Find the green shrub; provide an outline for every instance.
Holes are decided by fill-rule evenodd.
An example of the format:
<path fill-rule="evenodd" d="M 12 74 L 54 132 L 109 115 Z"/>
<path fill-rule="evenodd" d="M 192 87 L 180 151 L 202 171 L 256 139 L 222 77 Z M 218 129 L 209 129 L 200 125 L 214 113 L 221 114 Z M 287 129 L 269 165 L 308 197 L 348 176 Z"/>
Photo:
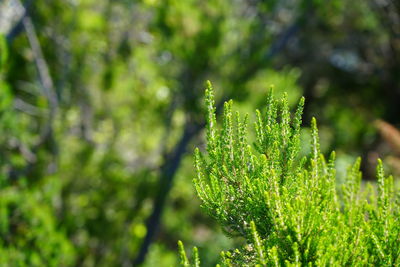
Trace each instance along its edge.
<path fill-rule="evenodd" d="M 43 185 L 43 189 L 35 188 L 29 188 L 25 185 L 13 186 L 4 185 L 4 182 L 0 187 L 0 266 L 74 266 L 75 250 L 73 244 L 69 241 L 67 236 L 57 224 L 57 220 L 56 215 L 50 204 L 54 195 L 56 182 L 49 182 Z M 0 176 L 0 181 L 5 178 Z"/>
<path fill-rule="evenodd" d="M 301 99 L 294 115 L 290 113 L 286 96 L 280 101 L 274 99 L 272 92 L 268 95 L 265 114 L 257 110 L 257 120 L 255 124 L 255 142 L 251 147 L 248 141 L 247 116 L 242 120 L 239 113 L 232 114 L 232 101 L 225 102 L 222 129 L 218 129 L 216 120 L 214 99 L 212 87 L 209 83 L 206 92 L 207 118 L 207 154 L 202 154 L 197 148 L 195 152 L 195 166 L 197 174 L 194 184 L 205 211 L 218 222 L 229 236 L 242 237 L 245 241 L 242 247 L 221 253 L 223 266 L 299 266 L 307 265 L 326 266 L 400 266 L 400 193 L 396 190 L 391 176 L 385 177 L 382 162 L 378 160 L 377 173 L 377 191 L 373 185 L 361 186 L 360 158 L 349 168 L 346 180 L 342 188 L 336 188 L 335 153 L 331 154 L 328 160 L 320 153 L 318 132 L 315 118 L 311 122 L 311 153 L 303 159 L 299 157 L 301 120 L 304 98 Z M 195 249 L 193 264 L 189 263 L 184 251 L 183 244 L 179 243 L 182 266 L 199 266 L 199 258 Z"/>

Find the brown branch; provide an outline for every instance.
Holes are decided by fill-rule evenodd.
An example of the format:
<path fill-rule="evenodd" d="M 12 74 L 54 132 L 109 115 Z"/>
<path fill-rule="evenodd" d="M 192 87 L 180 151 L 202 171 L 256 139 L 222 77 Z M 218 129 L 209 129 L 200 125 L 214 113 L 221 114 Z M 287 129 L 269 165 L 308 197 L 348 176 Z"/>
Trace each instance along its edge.
<path fill-rule="evenodd" d="M 396 154 L 400 155 L 400 131 L 390 124 L 382 120 L 377 120 L 373 123 L 378 130 L 380 134 L 386 142 Z"/>

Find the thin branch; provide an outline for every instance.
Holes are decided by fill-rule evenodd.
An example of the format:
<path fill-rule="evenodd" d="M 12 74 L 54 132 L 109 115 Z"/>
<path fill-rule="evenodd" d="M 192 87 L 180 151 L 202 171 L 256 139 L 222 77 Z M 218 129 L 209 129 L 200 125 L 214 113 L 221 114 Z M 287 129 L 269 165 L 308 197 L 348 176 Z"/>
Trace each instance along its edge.
<path fill-rule="evenodd" d="M 53 124 L 58 108 L 58 100 L 54 89 L 54 85 L 47 63 L 45 59 L 32 21 L 28 15 L 27 8 L 23 17 L 22 18 L 22 24 L 28 38 L 29 43 L 31 47 L 36 67 L 39 75 L 39 79 L 42 86 L 43 92 L 49 103 L 49 113 L 41 134 L 37 142 L 30 150 L 34 153 L 45 143 L 50 143 L 51 151 L 50 151 L 54 158 L 58 155 L 58 149 L 53 134 Z M 28 173 L 34 167 L 34 162 L 30 162 L 22 171 L 12 171 L 10 177 L 12 179 L 17 179 L 21 175 Z M 52 173 L 56 168 L 56 163 L 52 161 L 49 166 Z M 15 0 L 17 1 L 23 6 L 19 0 Z"/>
<path fill-rule="evenodd" d="M 43 114 L 43 110 L 42 110 L 39 108 L 26 102 L 19 98 L 16 98 L 14 101 L 14 108 L 32 116 L 38 116 Z"/>
<path fill-rule="evenodd" d="M 159 227 L 161 217 L 166 201 L 168 195 L 173 183 L 173 179 L 179 166 L 184 154 L 186 153 L 188 145 L 194 137 L 198 135 L 198 134 L 204 126 L 199 124 L 187 123 L 180 140 L 172 152 L 165 157 L 165 161 L 161 169 L 162 176 L 160 182 L 160 184 L 156 199 L 155 198 L 153 211 L 146 223 L 147 233 L 144 239 L 137 257 L 133 263 L 134 266 L 142 264 L 147 254 L 150 245 Z"/>
<path fill-rule="evenodd" d="M 50 115 L 52 119 L 56 110 L 57 112 L 58 102 L 57 97 L 55 93 L 52 79 L 50 75 L 49 69 L 44 57 L 34 26 L 29 16 L 25 16 L 23 19 L 23 23 L 34 57 L 34 58 L 39 75 L 40 80 L 43 87 L 44 93 L 47 98 L 49 102 L 51 113 Z"/>

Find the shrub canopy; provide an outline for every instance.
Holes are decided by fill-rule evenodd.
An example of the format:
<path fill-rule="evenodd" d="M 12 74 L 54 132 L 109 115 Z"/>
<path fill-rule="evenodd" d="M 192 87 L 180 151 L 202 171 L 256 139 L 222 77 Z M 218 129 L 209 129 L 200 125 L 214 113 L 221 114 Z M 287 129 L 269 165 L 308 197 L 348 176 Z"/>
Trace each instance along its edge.
<path fill-rule="evenodd" d="M 282 266 L 316 265 L 321 266 L 398 266 L 400 262 L 400 192 L 395 189 L 392 176 L 385 177 L 382 162 L 378 159 L 377 172 L 377 190 L 370 184 L 362 187 L 359 158 L 348 170 L 345 182 L 341 188 L 336 187 L 335 158 L 333 151 L 328 160 L 320 153 L 318 131 L 315 117 L 311 122 L 311 152 L 303 158 L 299 157 L 300 145 L 300 127 L 304 98 L 300 99 L 296 112 L 292 116 L 289 110 L 286 95 L 280 100 L 275 99 L 271 90 L 267 98 L 265 112 L 256 111 L 255 134 L 255 143 L 249 146 L 247 123 L 247 115 L 243 120 L 238 112 L 232 113 L 232 100 L 225 103 L 221 130 L 217 126 L 215 111 L 213 90 L 209 82 L 206 92 L 207 120 L 207 153 L 202 153 L 197 148 L 195 152 L 195 166 L 197 173 L 194 184 L 205 211 L 218 222 L 229 236 L 238 236 L 244 238 L 245 244 L 241 247 L 222 253 L 222 265 L 227 266 Z M 190 266 L 189 262 L 180 243 L 180 251 L 183 265 Z M 197 249 L 194 254 L 194 266 L 199 265 Z"/>

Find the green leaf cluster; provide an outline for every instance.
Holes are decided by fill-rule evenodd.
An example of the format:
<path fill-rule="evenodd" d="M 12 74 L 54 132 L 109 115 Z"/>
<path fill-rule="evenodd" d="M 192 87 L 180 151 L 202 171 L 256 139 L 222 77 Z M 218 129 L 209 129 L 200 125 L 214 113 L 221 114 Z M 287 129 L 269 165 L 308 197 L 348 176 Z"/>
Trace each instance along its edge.
<path fill-rule="evenodd" d="M 64 231 L 60 230 L 57 224 L 57 219 L 49 203 L 54 200 L 48 198 L 55 193 L 51 191 L 58 190 L 57 183 L 47 181 L 43 190 L 36 188 L 29 188 L 23 185 L 17 186 L 0 186 L 0 260 L 0 266 L 73 266 L 75 262 L 75 249 Z"/>
<path fill-rule="evenodd" d="M 195 166 L 197 173 L 194 184 L 205 211 L 219 223 L 228 235 L 242 237 L 245 241 L 242 247 L 222 253 L 222 266 L 398 266 L 400 262 L 400 193 L 395 188 L 392 176 L 385 177 L 382 161 L 378 160 L 377 173 L 377 191 L 373 185 L 361 186 L 360 158 L 348 170 L 346 180 L 341 189 L 336 187 L 335 158 L 334 151 L 327 160 L 320 152 L 318 131 L 315 117 L 311 122 L 311 152 L 303 158 L 299 158 L 301 120 L 304 98 L 300 100 L 296 111 L 291 115 L 285 95 L 280 101 L 275 99 L 271 90 L 267 98 L 265 112 L 256 111 L 257 118 L 255 125 L 255 143 L 251 146 L 248 141 L 247 116 L 242 120 L 239 113 L 232 113 L 232 101 L 225 103 L 222 128 L 218 128 L 216 119 L 213 90 L 209 82 L 206 92 L 207 120 L 207 153 L 203 155 L 198 148 L 195 152 Z M 183 266 L 189 266 L 181 243 L 180 250 Z"/>

